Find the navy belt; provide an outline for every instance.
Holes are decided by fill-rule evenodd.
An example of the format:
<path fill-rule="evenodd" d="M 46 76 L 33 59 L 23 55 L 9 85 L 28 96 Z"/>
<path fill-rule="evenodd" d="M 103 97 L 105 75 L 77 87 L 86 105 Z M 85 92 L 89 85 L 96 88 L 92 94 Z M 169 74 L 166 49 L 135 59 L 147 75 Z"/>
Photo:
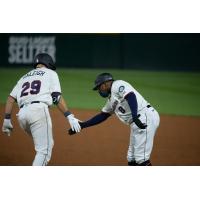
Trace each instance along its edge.
<path fill-rule="evenodd" d="M 39 101 L 33 101 L 29 104 L 40 103 L 40 101 Z M 20 109 L 24 107 L 25 104 L 22 104 L 20 107 Z"/>

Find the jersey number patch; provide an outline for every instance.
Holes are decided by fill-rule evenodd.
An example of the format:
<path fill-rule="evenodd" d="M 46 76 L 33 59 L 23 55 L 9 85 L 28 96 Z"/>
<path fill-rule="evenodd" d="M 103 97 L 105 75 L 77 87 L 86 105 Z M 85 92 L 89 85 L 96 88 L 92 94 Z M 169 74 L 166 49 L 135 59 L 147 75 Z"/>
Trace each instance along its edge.
<path fill-rule="evenodd" d="M 126 112 L 124 108 L 120 106 L 118 109 L 120 112 L 124 114 Z"/>
<path fill-rule="evenodd" d="M 23 90 L 22 90 L 20 98 L 21 97 L 26 96 L 30 93 L 31 94 L 38 94 L 40 91 L 41 85 L 41 81 L 39 80 L 34 80 L 34 81 L 30 83 L 31 82 L 25 82 L 22 86 Z M 30 92 L 29 90 L 28 92 L 29 88 L 31 88 Z"/>

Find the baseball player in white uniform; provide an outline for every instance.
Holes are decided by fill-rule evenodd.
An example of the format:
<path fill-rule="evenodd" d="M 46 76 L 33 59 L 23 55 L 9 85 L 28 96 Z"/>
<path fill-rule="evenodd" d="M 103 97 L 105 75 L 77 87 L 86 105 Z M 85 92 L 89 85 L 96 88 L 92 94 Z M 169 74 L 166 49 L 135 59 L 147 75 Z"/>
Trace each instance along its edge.
<path fill-rule="evenodd" d="M 45 53 L 40 53 L 34 58 L 33 65 L 34 69 L 29 72 L 20 78 L 7 100 L 5 111 L 5 117 L 2 128 L 2 131 L 10 136 L 10 134 L 13 128 L 11 121 L 11 114 L 14 102 L 16 101 L 20 109 L 17 115 L 18 120 L 21 127 L 23 129 L 29 134 L 31 135 L 34 143 L 36 153 L 35 158 L 32 164 L 34 166 L 42 166 L 47 165 L 51 157 L 52 150 L 54 142 L 52 132 L 52 123 L 48 108 L 53 104 L 57 105 L 58 108 L 64 115 L 68 120 L 71 127 L 75 132 L 79 132 L 81 129 L 77 119 L 69 111 L 67 107 L 64 99 L 61 94 L 61 89 L 59 80 L 53 60 L 51 56 Z"/>
<path fill-rule="evenodd" d="M 107 101 L 101 112 L 89 120 L 80 123 L 81 128 L 89 127 L 100 123 L 104 121 L 113 114 L 114 114 L 124 123 L 130 126 L 130 142 L 127 154 L 128 165 L 133 166 L 151 166 L 150 157 L 153 146 L 153 142 L 155 134 L 160 122 L 159 114 L 141 95 L 138 91 L 133 88 L 129 83 L 122 80 L 114 80 L 111 74 L 107 73 L 103 73 L 98 75 L 95 81 L 95 85 L 94 90 L 98 90 L 99 94 L 103 97 L 108 97 Z M 70 128 L 69 133 L 71 135 L 77 133 Z"/>

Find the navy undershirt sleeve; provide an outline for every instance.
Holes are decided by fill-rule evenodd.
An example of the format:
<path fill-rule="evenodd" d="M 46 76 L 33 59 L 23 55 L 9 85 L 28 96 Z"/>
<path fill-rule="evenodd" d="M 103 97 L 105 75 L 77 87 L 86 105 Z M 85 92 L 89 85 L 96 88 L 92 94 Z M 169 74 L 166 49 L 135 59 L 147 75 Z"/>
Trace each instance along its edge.
<path fill-rule="evenodd" d="M 138 106 L 135 94 L 132 92 L 128 93 L 125 97 L 125 98 L 127 101 L 131 110 L 132 116 L 134 121 L 135 118 L 137 118 L 137 112 Z"/>
<path fill-rule="evenodd" d="M 96 125 L 104 121 L 109 117 L 111 116 L 111 114 L 102 112 L 98 114 L 87 121 L 83 122 L 80 122 L 81 128 L 84 128 Z"/>

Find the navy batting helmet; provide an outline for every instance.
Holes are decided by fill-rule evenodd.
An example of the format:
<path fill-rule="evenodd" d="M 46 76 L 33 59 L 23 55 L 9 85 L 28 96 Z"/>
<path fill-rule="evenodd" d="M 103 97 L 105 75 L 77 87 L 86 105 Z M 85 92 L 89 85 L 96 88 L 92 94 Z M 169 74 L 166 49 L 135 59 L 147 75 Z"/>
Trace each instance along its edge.
<path fill-rule="evenodd" d="M 49 54 L 45 53 L 40 53 L 36 55 L 33 62 L 33 66 L 35 69 L 38 64 L 42 64 L 46 66 L 48 68 L 54 70 L 56 70 L 56 68 L 54 64 L 54 62 L 52 58 Z"/>
<path fill-rule="evenodd" d="M 109 81 L 113 81 L 114 80 L 111 74 L 109 73 L 101 73 L 103 74 L 99 74 L 96 78 L 95 82 L 95 86 L 94 86 L 93 90 L 97 90 L 99 86 L 105 82 Z"/>

